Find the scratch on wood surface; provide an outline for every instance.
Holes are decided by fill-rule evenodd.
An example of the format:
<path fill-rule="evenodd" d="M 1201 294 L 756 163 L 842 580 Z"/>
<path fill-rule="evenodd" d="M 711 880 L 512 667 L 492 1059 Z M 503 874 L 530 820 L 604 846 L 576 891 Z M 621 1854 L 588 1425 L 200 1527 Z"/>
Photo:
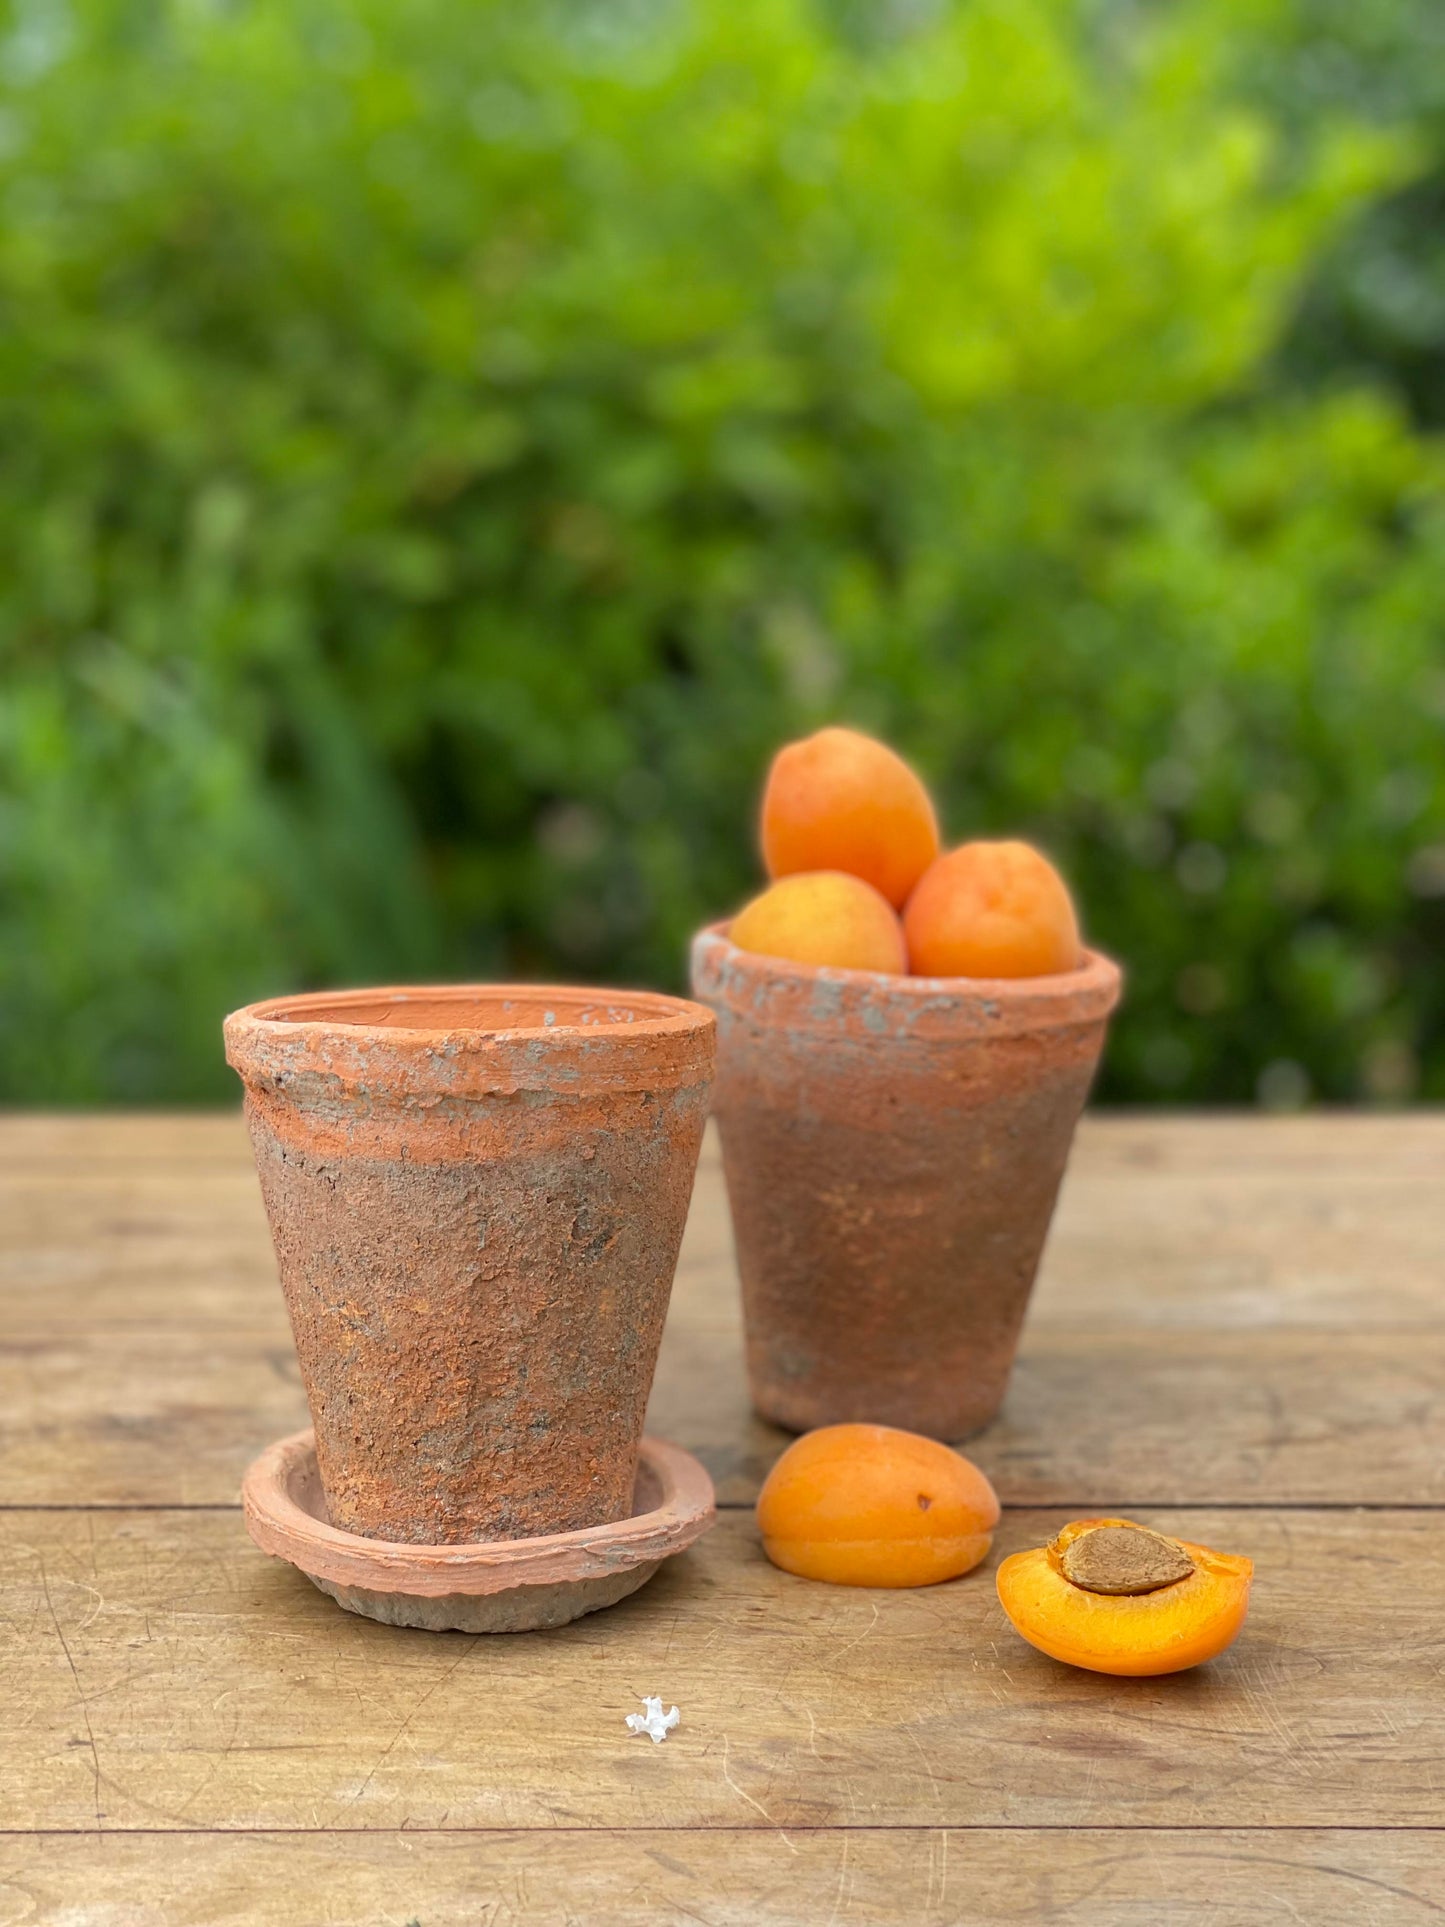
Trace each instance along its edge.
<path fill-rule="evenodd" d="M 102 1777 L 97 1746 L 89 1714 L 87 1701 L 70 1648 L 53 1603 L 43 1557 L 39 1557 L 38 1566 L 41 1586 L 53 1626 L 66 1660 L 76 1690 L 78 1707 L 84 1724 L 93 1766 L 93 1796 L 94 1816 L 98 1828 L 102 1823 L 100 1796 Z"/>
<path fill-rule="evenodd" d="M 872 1602 L 872 1617 L 867 1627 L 847 1643 L 834 1657 L 835 1664 L 870 1636 L 876 1627 L 880 1618 L 879 1608 L 876 1602 Z"/>
<path fill-rule="evenodd" d="M 1422 1894 L 1392 1883 L 1374 1875 L 1321 1860 L 1315 1863 L 1319 1869 L 1333 1877 L 1353 1882 L 1407 1901 L 1433 1914 L 1445 1916 L 1445 1909 Z M 1288 1871 L 1293 1871 L 1288 1860 L 1275 1863 Z"/>
<path fill-rule="evenodd" d="M 933 1794 L 936 1800 L 939 1792 L 938 1783 L 926 1750 L 912 1723 L 906 1723 L 902 1728 L 915 1747 L 921 1760 Z"/>
<path fill-rule="evenodd" d="M 180 1805 L 173 1810 L 172 1819 L 179 1822 L 216 1777 L 225 1761 L 229 1758 L 236 1741 L 239 1729 L 239 1709 L 234 1706 L 230 1708 L 230 1731 L 219 1752 L 213 1752 L 196 1784 Z M 213 1705 L 213 1712 L 229 1694 L 223 1694 Z"/>
<path fill-rule="evenodd" d="M 729 1737 L 725 1732 L 722 1736 L 723 1746 L 722 1773 L 726 1784 L 747 1803 L 754 1808 L 777 1834 L 792 1853 L 797 1854 L 799 1849 L 758 1800 L 744 1790 L 731 1775 L 729 1765 Z"/>
<path fill-rule="evenodd" d="M 828 1927 L 836 1927 L 845 1895 L 848 1873 L 849 1836 L 845 1831 L 842 1838 L 842 1843 L 838 1885 L 835 1893 L 833 1907 L 829 1917 Z"/>
<path fill-rule="evenodd" d="M 1092 1794 L 1098 1770 L 1098 1755 L 1092 1755 L 1088 1761 L 1085 1780 L 1073 1825 L 1086 1825 L 1093 1811 Z"/>
<path fill-rule="evenodd" d="M 446 1672 L 421 1694 L 400 1724 L 364 1779 L 351 1796 L 347 1804 L 354 1804 L 361 1799 L 422 1708 L 442 1687 L 448 1683 L 473 1652 L 484 1635 L 476 1634 L 471 1636 L 466 1650 L 447 1668 Z"/>
<path fill-rule="evenodd" d="M 671 1654 L 674 1640 L 681 1618 L 681 1613 L 677 1612 L 673 1616 L 668 1633 L 667 1641 L 663 1656 L 662 1663 L 664 1668 Z"/>

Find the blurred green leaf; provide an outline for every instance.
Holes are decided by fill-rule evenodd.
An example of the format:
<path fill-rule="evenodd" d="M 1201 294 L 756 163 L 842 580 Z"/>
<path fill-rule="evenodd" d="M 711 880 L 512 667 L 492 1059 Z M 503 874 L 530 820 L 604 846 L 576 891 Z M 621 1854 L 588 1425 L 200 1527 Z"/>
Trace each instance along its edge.
<path fill-rule="evenodd" d="M 609 0 L 553 8 L 415 0 L 28 0 L 0 9 L 0 1087 L 9 1101 L 170 1100 L 225 1096 L 218 1018 L 246 998 L 318 982 L 522 974 L 679 984 L 686 934 L 753 887 L 756 790 L 776 742 L 833 716 L 893 737 L 935 781 L 952 836 L 1016 830 L 1052 848 L 1131 982 L 1103 1086 L 1110 1098 L 1287 1102 L 1445 1094 L 1445 636 L 1445 461 L 1410 380 L 1318 319 L 1358 237 L 1432 178 L 1445 122 L 1420 83 L 1397 113 L 1342 79 L 1316 84 L 1308 1 L 974 0 L 873 9 L 790 0 Z M 1341 13 L 1342 72 L 1376 78 L 1425 44 L 1407 0 Z"/>

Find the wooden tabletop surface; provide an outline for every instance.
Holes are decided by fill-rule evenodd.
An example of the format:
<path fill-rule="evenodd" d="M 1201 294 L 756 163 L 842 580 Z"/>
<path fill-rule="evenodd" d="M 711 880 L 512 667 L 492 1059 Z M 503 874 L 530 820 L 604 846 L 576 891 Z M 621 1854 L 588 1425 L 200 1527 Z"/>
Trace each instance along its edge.
<path fill-rule="evenodd" d="M 823 1587 L 775 1572 L 759 1552 L 750 1505 L 784 1437 L 748 1415 L 726 1205 L 714 1149 L 705 1151 L 649 1425 L 699 1453 L 714 1475 L 722 1508 L 716 1530 L 629 1601 L 557 1632 L 486 1638 L 391 1629 L 349 1616 L 246 1539 L 236 1489 L 251 1456 L 307 1419 L 243 1130 L 236 1116 L 0 1118 L 0 1923 L 172 1927 L 225 1922 L 501 1927 L 512 1922 L 969 1923 L 1414 1923 L 1445 1914 L 1445 1118 L 1093 1118 L 1082 1128 L 1004 1418 L 969 1447 L 1007 1507 L 992 1559 L 959 1583 L 903 1594 Z M 1002 1619 L 991 1577 L 999 1556 L 1103 1509 L 1255 1559 L 1254 1609 L 1238 1646 L 1209 1668 L 1161 1680 L 1114 1681 L 1065 1669 L 1025 1646 Z M 623 1724 L 649 1692 L 681 1707 L 681 1726 L 659 1747 Z"/>

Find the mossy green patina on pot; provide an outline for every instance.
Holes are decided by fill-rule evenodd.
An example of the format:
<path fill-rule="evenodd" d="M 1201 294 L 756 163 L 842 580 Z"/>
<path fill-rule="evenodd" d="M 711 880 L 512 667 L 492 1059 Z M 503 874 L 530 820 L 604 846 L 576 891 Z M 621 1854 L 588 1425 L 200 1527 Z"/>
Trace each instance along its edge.
<path fill-rule="evenodd" d="M 760 1415 L 798 1432 L 837 1422 L 876 1421 L 946 1439 L 966 1438 L 995 1416 L 1004 1395 L 1067 1156 L 1122 982 L 1117 965 L 1094 951 L 1067 975 L 1004 981 L 924 978 L 812 967 L 740 951 L 718 925 L 695 938 L 692 960 L 693 993 L 716 1011 L 720 1028 L 715 1098 L 741 1273 L 751 1394 Z"/>
<path fill-rule="evenodd" d="M 648 993 L 499 986 L 390 989 L 280 998 L 236 1013 L 225 1021 L 227 1057 L 245 1082 L 247 1118 L 315 1432 L 317 1460 L 332 1524 L 372 1538 L 432 1545 L 522 1538 L 606 1524 L 629 1516 L 645 1411 L 696 1166 L 713 1073 L 713 1016 L 693 1003 Z"/>

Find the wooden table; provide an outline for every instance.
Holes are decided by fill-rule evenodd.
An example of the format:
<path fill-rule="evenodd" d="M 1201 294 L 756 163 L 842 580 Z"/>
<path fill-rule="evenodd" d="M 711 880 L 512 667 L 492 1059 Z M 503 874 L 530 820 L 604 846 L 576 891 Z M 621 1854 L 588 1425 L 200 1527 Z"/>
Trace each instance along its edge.
<path fill-rule="evenodd" d="M 904 1923 L 1421 1922 L 1445 1909 L 1445 1119 L 1094 1119 L 1082 1132 L 1004 1420 L 971 1447 L 1008 1507 L 995 1554 L 1043 1541 L 1066 1517 L 1105 1509 L 1255 1557 L 1255 1607 L 1241 1642 L 1215 1666 L 1169 1679 L 1118 1682 L 1063 1669 L 1021 1643 L 1001 1618 L 988 1567 L 953 1585 L 906 1594 L 827 1588 L 776 1573 L 760 1555 L 749 1505 L 782 1437 L 748 1416 L 727 1218 L 715 1152 L 706 1152 L 656 1389 L 651 1428 L 700 1452 L 715 1476 L 723 1509 L 716 1531 L 629 1602 L 558 1632 L 490 1639 L 389 1629 L 348 1615 L 246 1540 L 236 1490 L 250 1456 L 306 1418 L 248 1153 L 234 1116 L 0 1119 L 1 1527 L 0 1923 L 387 1923 L 474 1927 L 526 1921 Z M 658 1748 L 623 1726 L 645 1692 L 680 1705 L 682 1725 Z"/>

